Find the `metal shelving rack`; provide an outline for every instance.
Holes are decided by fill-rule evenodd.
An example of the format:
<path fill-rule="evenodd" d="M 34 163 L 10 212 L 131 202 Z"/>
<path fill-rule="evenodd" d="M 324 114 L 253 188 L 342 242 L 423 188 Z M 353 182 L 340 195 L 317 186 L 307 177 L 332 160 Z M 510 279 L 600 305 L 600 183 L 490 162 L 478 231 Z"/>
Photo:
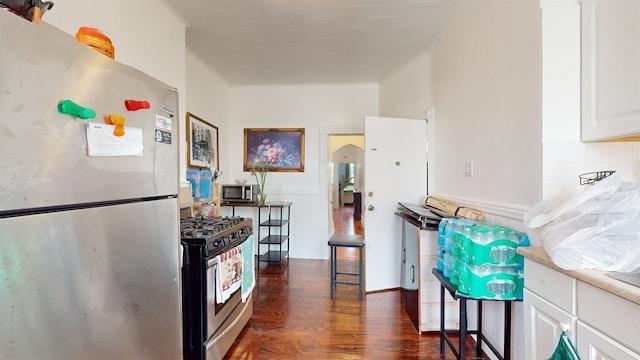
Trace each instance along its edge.
<path fill-rule="evenodd" d="M 258 212 L 258 221 L 259 225 L 258 229 L 259 247 L 267 246 L 268 250 L 263 254 L 258 255 L 258 262 L 277 263 L 281 267 L 283 259 L 289 259 L 290 243 L 290 208 L 293 203 L 287 202 L 279 202 L 277 203 L 268 203 L 259 207 Z M 262 211 L 267 208 L 268 216 L 266 220 L 262 221 Z M 267 233 L 264 237 L 262 228 L 266 228 Z M 286 243 L 286 248 L 283 247 Z"/>

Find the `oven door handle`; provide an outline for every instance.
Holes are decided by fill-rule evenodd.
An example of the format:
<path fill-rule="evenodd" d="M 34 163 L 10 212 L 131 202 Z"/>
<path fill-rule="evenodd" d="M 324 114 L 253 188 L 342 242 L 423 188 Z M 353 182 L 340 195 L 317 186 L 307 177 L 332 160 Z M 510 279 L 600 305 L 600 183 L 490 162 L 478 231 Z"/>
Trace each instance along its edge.
<path fill-rule="evenodd" d="M 237 324 L 244 316 L 247 311 L 253 312 L 253 308 L 246 305 L 249 301 L 248 299 L 246 303 L 240 303 L 235 306 L 241 306 L 243 307 L 241 311 L 235 318 L 233 321 L 224 331 L 213 338 L 209 338 L 204 344 L 206 351 L 207 351 L 214 345 L 219 341 L 217 340 L 224 338 L 228 332 L 232 331 L 236 328 Z M 249 295 L 250 298 L 253 295 Z"/>
<path fill-rule="evenodd" d="M 206 275 L 207 299 L 208 302 L 216 303 L 216 290 L 215 286 L 217 273 L 218 262 L 214 258 L 208 260 L 207 263 Z"/>

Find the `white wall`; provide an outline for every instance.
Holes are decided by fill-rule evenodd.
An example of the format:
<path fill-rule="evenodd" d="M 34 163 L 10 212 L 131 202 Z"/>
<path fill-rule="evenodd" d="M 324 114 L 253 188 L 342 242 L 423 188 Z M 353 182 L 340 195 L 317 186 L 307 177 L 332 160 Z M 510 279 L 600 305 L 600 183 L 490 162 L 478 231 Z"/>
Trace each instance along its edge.
<path fill-rule="evenodd" d="M 433 91 L 436 116 L 434 138 L 430 138 L 430 152 L 436 156 L 432 158 L 430 169 L 436 179 L 430 184 L 430 193 L 439 195 L 487 202 L 530 206 L 540 200 L 542 192 L 541 96 L 542 92 L 541 11 L 537 1 L 510 1 L 506 0 L 476 1 L 464 0 L 438 35 L 433 51 Z M 472 177 L 464 176 L 465 162 L 474 162 L 474 173 Z"/>
<path fill-rule="evenodd" d="M 433 50 L 433 102 L 435 109 L 435 121 L 430 122 L 430 193 L 469 202 L 485 211 L 488 220 L 522 230 L 521 209 L 539 201 L 542 195 L 542 24 L 540 5 L 534 1 L 487 0 L 483 1 L 463 0 L 438 35 Z M 485 303 L 483 331 L 493 344 L 503 344 L 503 308 L 501 303 Z M 514 306 L 513 358 L 522 358 L 523 341 L 522 332 L 522 305 Z M 464 177 L 465 162 L 474 162 L 474 174 L 470 177 Z"/>
<path fill-rule="evenodd" d="M 326 168 L 327 164 L 321 164 L 321 152 L 327 157 L 326 139 L 322 143 L 320 127 L 364 127 L 364 115 L 376 115 L 378 111 L 378 85 L 373 83 L 356 84 L 259 85 L 231 87 L 228 130 L 226 135 L 229 141 L 225 156 L 229 156 L 229 167 L 223 170 L 229 173 L 229 179 L 243 178 L 255 183 L 249 172 L 243 172 L 243 128 L 305 128 L 305 171 L 297 173 L 283 172 L 268 173 L 266 185 L 267 199 L 293 201 L 291 220 L 291 258 L 327 258 L 328 225 L 327 220 L 328 201 L 326 177 L 321 170 Z"/>
<path fill-rule="evenodd" d="M 188 50 L 186 56 L 186 109 L 183 113 L 189 112 L 207 121 L 218 128 L 219 145 L 219 161 L 220 169 L 227 169 L 229 166 L 229 152 L 225 150 L 229 147 L 228 135 L 229 103 L 230 89 L 228 83 L 213 69 L 208 66 L 198 57 Z M 218 182 L 232 182 L 234 179 L 224 174 Z M 186 165 L 181 169 L 186 170 Z M 185 146 L 184 139 L 182 139 Z"/>
<path fill-rule="evenodd" d="M 432 71 L 432 56 L 431 52 L 425 52 L 415 58 L 383 79 L 380 84 L 380 116 L 385 117 L 414 118 L 426 118 L 426 111 L 433 103 L 433 98 L 431 89 Z"/>
<path fill-rule="evenodd" d="M 54 7 L 43 15 L 44 21 L 74 36 L 80 27 L 86 26 L 97 28 L 110 38 L 115 48 L 115 60 L 140 70 L 176 88 L 179 94 L 179 109 L 176 109 L 176 114 L 179 118 L 180 134 L 185 134 L 185 124 L 184 119 L 186 78 L 185 73 L 185 24 L 181 21 L 158 0 L 112 0 L 100 2 L 78 0 L 56 1 Z M 186 160 L 183 135 L 181 135 L 181 170 Z M 182 174 L 182 182 L 186 182 L 186 175 Z"/>

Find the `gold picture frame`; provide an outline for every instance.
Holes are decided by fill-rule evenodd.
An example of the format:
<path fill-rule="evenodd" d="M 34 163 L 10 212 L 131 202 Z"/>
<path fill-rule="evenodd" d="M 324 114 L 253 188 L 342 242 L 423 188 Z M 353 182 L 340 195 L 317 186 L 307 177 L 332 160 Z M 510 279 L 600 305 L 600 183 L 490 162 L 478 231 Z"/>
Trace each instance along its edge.
<path fill-rule="evenodd" d="M 244 146 L 243 167 L 244 171 L 251 171 L 252 167 L 255 162 L 261 162 L 267 165 L 267 171 L 276 172 L 304 172 L 305 138 L 305 128 L 244 128 Z"/>

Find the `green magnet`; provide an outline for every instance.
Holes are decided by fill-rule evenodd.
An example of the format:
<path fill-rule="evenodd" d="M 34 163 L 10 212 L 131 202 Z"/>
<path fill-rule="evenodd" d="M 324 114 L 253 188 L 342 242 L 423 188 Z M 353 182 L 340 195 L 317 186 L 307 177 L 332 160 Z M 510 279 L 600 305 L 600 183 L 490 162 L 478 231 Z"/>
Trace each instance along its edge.
<path fill-rule="evenodd" d="M 83 119 L 92 119 L 96 117 L 96 113 L 93 109 L 81 106 L 77 104 L 70 100 L 63 100 L 58 103 L 58 109 L 60 113 L 71 115 Z"/>

